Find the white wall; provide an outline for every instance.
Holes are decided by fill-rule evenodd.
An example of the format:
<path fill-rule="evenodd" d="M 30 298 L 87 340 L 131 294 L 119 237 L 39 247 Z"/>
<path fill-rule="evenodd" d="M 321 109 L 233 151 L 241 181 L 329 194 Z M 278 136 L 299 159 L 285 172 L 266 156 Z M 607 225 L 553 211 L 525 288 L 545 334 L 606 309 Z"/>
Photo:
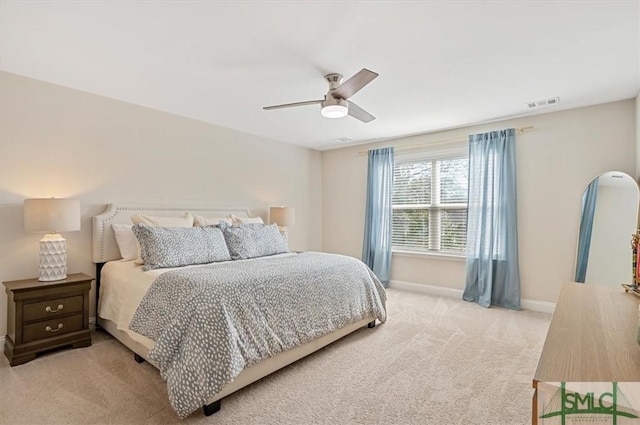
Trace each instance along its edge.
<path fill-rule="evenodd" d="M 533 125 L 535 130 L 516 136 L 519 243 L 522 295 L 525 299 L 555 302 L 562 283 L 573 280 L 581 197 L 584 189 L 593 177 L 610 170 L 622 171 L 632 175 L 635 171 L 635 100 L 629 100 L 590 107 L 545 114 L 361 146 L 322 152 L 323 226 L 323 250 L 330 252 L 337 252 L 360 257 L 364 222 L 367 157 L 358 153 L 367 149 L 393 145 L 397 147 L 450 140 L 463 140 L 470 134 L 506 128 Z M 464 289 L 465 274 L 463 261 L 393 255 L 391 279 L 458 289 Z M 447 145 L 438 145 L 439 150 Z"/>
<path fill-rule="evenodd" d="M 626 187 L 615 187 L 599 185 L 596 199 L 596 203 L 585 282 L 591 284 L 600 284 L 620 288 L 621 283 L 631 284 L 633 280 L 632 265 L 632 253 L 630 245 L 631 236 L 636 228 L 638 208 L 638 191 L 633 180 L 627 177 L 632 186 Z"/>
<path fill-rule="evenodd" d="M 256 215 L 268 220 L 268 206 L 285 205 L 296 207 L 296 223 L 289 233 L 291 248 L 295 250 L 321 249 L 321 156 L 319 152 L 276 142 L 271 140 L 11 74 L 3 71 L 0 75 L 0 279 L 4 281 L 38 276 L 38 241 L 43 235 L 25 233 L 23 229 L 23 199 L 52 196 L 79 199 L 82 207 L 82 231 L 66 234 L 69 272 L 82 272 L 95 277 L 95 271 L 91 258 L 91 239 L 90 218 L 111 202 L 164 203 L 208 203 L 231 206 L 246 206 Z M 3 287 L 0 293 L 0 336 L 6 333 L 6 296 Z"/>

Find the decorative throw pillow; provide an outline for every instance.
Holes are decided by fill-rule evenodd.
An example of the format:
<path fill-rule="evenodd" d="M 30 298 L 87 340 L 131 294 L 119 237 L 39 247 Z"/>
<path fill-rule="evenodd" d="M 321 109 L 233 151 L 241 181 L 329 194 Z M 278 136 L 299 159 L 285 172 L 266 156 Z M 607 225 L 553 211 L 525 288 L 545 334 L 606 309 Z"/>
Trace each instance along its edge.
<path fill-rule="evenodd" d="M 253 223 L 260 224 L 264 224 L 264 223 L 261 217 L 238 217 L 232 214 L 230 217 L 232 219 L 232 223 L 230 223 L 235 225 L 240 224 L 248 224 Z"/>
<path fill-rule="evenodd" d="M 231 215 L 223 218 L 213 217 L 204 217 L 199 215 L 195 215 L 194 218 L 195 218 L 194 225 L 197 226 L 207 226 L 211 225 L 218 226 L 221 220 L 231 225 L 232 221 Z"/>
<path fill-rule="evenodd" d="M 288 248 L 286 243 L 275 224 L 267 225 L 257 223 L 253 223 L 230 226 L 222 221 L 220 227 L 223 233 L 232 259 L 247 259 L 271 255 L 288 252 Z"/>
<path fill-rule="evenodd" d="M 115 236 L 122 258 L 127 261 L 136 260 L 139 256 L 139 245 L 137 239 L 132 230 L 133 225 L 117 224 L 112 224 L 112 226 Z"/>
<path fill-rule="evenodd" d="M 200 227 L 156 227 L 139 224 L 133 226 L 132 230 L 140 244 L 142 259 L 144 263 L 143 270 L 147 271 L 152 269 L 174 267 L 231 260 L 221 229 L 212 226 Z"/>
<path fill-rule="evenodd" d="M 189 213 L 185 213 L 182 217 L 160 216 L 153 216 L 138 214 L 131 216 L 131 220 L 133 224 L 144 224 L 150 226 L 173 227 L 192 227 L 194 223 L 194 219 L 193 215 Z"/>
<path fill-rule="evenodd" d="M 194 223 L 194 217 L 189 213 L 185 213 L 182 217 L 168 216 L 153 216 L 138 214 L 131 216 L 130 218 L 133 224 L 144 224 L 148 226 L 173 227 L 192 227 Z M 135 261 L 138 264 L 143 265 L 144 261 L 140 254 L 140 249 L 138 249 L 138 255 Z"/>

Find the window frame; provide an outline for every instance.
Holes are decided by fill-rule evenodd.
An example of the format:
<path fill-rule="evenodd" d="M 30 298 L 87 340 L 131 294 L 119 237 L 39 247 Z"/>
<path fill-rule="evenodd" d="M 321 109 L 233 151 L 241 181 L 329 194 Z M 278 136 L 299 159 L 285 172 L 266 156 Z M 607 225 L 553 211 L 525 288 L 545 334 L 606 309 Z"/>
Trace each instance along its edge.
<path fill-rule="evenodd" d="M 392 204 L 392 212 L 397 209 L 426 209 L 429 214 L 429 246 L 440 246 L 441 240 L 441 211 L 449 209 L 464 209 L 468 211 L 468 198 L 466 203 L 451 203 L 441 204 L 440 199 L 441 180 L 439 174 L 439 167 L 431 166 L 431 204 L 396 204 Z M 396 154 L 394 161 L 394 174 L 396 165 L 407 163 L 423 161 L 435 162 L 441 160 L 469 158 L 468 148 L 455 148 L 437 151 L 401 154 Z M 465 258 L 465 250 L 456 251 L 394 245 L 392 237 L 392 253 L 407 256 L 427 256 L 439 258 L 445 258 L 460 259 Z"/>

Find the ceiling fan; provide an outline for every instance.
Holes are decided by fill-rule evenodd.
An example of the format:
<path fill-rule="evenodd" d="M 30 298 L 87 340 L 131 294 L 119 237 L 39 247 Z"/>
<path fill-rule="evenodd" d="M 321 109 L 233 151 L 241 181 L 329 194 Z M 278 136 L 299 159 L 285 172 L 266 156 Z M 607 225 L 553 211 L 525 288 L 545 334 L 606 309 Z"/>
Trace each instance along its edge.
<path fill-rule="evenodd" d="M 335 73 L 327 74 L 325 78 L 329 84 L 329 89 L 323 99 L 284 104 L 264 107 L 263 110 L 268 110 L 309 105 L 314 104 L 320 104 L 322 108 L 321 113 L 324 117 L 331 118 L 340 118 L 349 115 L 365 123 L 372 121 L 375 117 L 354 103 L 347 100 L 378 76 L 378 74 L 364 68 L 343 83 L 343 75 Z"/>

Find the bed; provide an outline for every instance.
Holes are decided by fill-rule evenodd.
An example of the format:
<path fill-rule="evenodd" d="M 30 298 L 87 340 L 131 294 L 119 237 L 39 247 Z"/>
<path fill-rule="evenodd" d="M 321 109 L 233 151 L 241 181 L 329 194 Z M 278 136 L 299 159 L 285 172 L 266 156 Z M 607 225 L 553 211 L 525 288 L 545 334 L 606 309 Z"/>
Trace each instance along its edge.
<path fill-rule="evenodd" d="M 170 400 L 179 417 L 185 417 L 193 411 L 193 396 L 186 405 L 176 394 L 183 383 L 174 383 L 174 377 L 192 374 L 198 381 L 198 396 L 205 415 L 210 415 L 219 410 L 224 397 L 280 369 L 365 326 L 373 328 L 377 320 L 383 322 L 386 318 L 384 290 L 371 271 L 358 261 L 348 257 L 318 253 L 294 253 L 284 252 L 264 257 L 176 267 L 157 268 L 146 271 L 133 261 L 123 261 L 113 228 L 131 224 L 131 217 L 140 214 L 159 217 L 178 217 L 186 213 L 208 217 L 232 217 L 239 220 L 252 221 L 246 208 L 196 206 L 120 205 L 110 204 L 103 213 L 92 218 L 92 258 L 96 266 L 96 298 L 97 324 L 131 350 L 137 362 L 146 360 L 159 369 L 167 383 Z M 285 293 L 296 291 L 320 291 L 317 277 L 307 285 L 301 277 L 307 272 L 294 272 L 301 268 L 305 270 L 312 263 L 324 264 L 324 279 L 328 281 L 333 268 L 348 283 L 349 288 L 363 286 L 367 295 L 339 295 L 346 300 L 340 320 L 326 319 L 326 306 L 320 300 L 325 298 L 326 290 L 313 297 L 296 307 L 300 310 L 296 324 L 298 335 L 279 335 L 264 343 L 265 347 L 255 347 L 259 355 L 245 347 L 245 340 L 258 333 L 256 328 L 238 332 L 233 324 L 231 333 L 242 343 L 212 340 L 217 332 L 210 331 L 208 346 L 193 345 L 203 339 L 202 329 L 209 330 L 218 323 L 230 321 L 225 315 L 221 321 L 215 314 L 227 314 L 232 308 L 221 302 L 201 308 L 198 297 L 182 296 L 183 304 L 176 303 L 177 311 L 158 315 L 151 319 L 146 312 L 155 312 L 162 303 L 177 295 L 168 293 L 187 275 L 206 280 L 199 285 L 190 281 L 184 288 L 214 287 L 219 291 L 216 300 L 225 298 L 225 294 L 232 288 L 254 285 L 240 280 L 234 284 L 231 280 L 236 274 L 253 283 L 257 277 L 246 278 L 247 273 L 258 273 L 267 282 L 291 281 L 286 276 L 270 275 L 275 270 L 290 270 L 296 284 L 289 283 Z M 211 346 L 221 347 L 227 344 L 242 352 L 239 367 L 236 352 L 228 363 L 235 372 L 223 373 L 224 377 L 213 377 L 216 373 L 209 365 L 201 366 L 193 358 L 210 358 Z M 199 333 L 189 334 L 188 326 L 177 335 L 169 335 L 175 323 L 202 321 Z M 260 312 L 260 317 L 278 318 L 277 314 L 296 315 L 291 306 L 299 303 L 290 303 L 276 312 Z M 325 308 L 324 317 L 304 320 L 304 313 Z M 364 271 L 345 272 L 341 267 L 356 261 Z M 271 309 L 269 296 L 262 294 L 256 303 Z M 153 333 L 155 321 L 165 320 L 160 331 Z M 160 357 L 172 350 L 181 353 L 172 358 Z M 271 327 L 274 323 L 265 324 L 252 320 L 256 327 Z M 182 362 L 181 369 L 171 370 L 177 358 Z M 331 330 L 323 330 L 316 322 L 328 322 L 321 325 Z M 207 279 L 220 281 L 211 286 Z M 242 356 L 254 360 L 242 362 Z M 353 310 L 345 320 L 344 313 Z M 209 362 L 219 364 L 219 359 Z M 339 317 L 337 305 L 335 317 Z"/>

